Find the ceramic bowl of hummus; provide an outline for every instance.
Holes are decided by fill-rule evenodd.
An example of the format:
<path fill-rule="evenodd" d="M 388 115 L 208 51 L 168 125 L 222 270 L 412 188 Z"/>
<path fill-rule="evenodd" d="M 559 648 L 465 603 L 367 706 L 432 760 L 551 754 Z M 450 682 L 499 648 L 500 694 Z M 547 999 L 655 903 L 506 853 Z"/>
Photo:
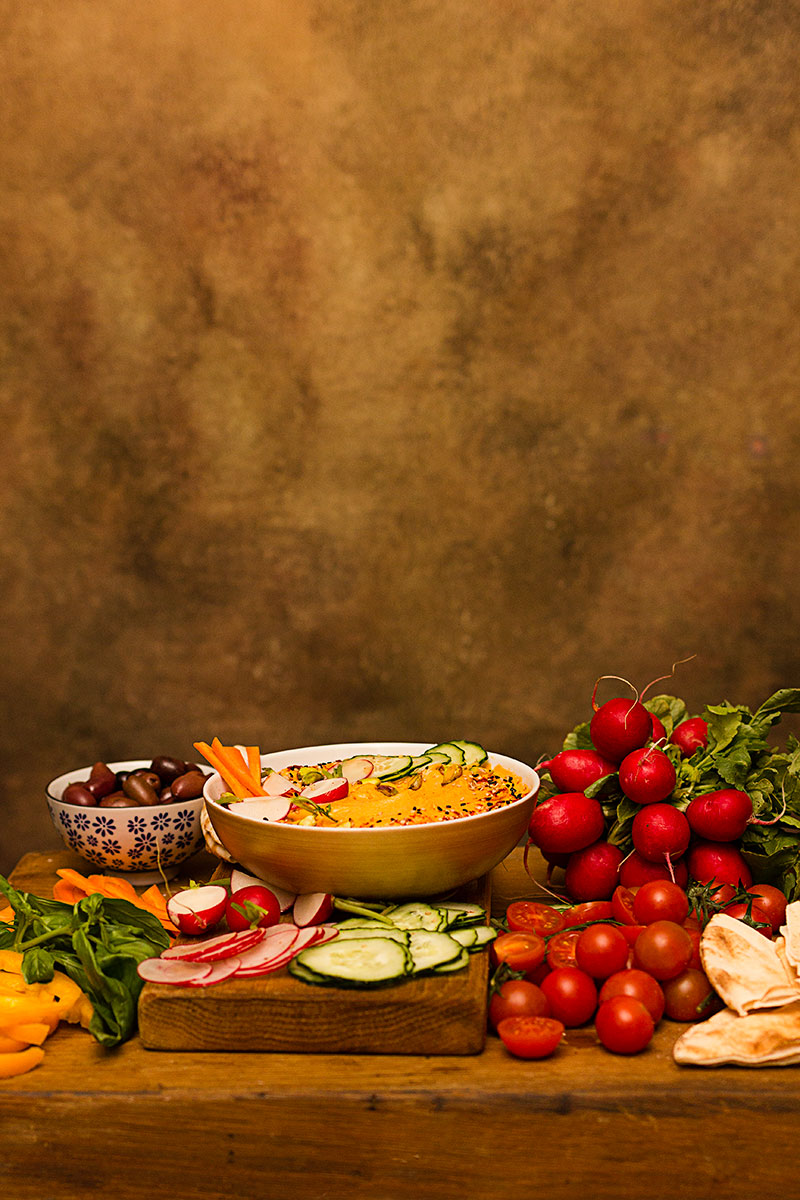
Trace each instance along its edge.
<path fill-rule="evenodd" d="M 253 874 L 293 893 L 325 892 L 362 899 L 430 897 L 450 892 L 492 870 L 524 837 L 540 783 L 534 768 L 503 755 L 489 753 L 483 763 L 461 767 L 438 761 L 395 778 L 350 780 L 347 796 L 308 807 L 293 803 L 286 817 L 278 820 L 246 815 L 247 806 L 232 802 L 224 782 L 217 773 L 208 778 L 204 793 L 208 820 L 226 856 Z M 261 756 L 264 773 L 281 772 L 303 783 L 316 768 L 335 775 L 341 765 L 363 756 L 422 758 L 432 743 L 412 742 L 332 744 L 294 749 Z"/>

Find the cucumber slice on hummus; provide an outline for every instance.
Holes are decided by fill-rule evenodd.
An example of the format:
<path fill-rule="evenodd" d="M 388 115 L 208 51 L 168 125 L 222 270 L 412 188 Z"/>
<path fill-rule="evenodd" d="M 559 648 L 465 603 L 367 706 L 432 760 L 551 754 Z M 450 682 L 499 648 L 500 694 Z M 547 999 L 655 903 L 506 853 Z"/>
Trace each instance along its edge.
<path fill-rule="evenodd" d="M 430 748 L 426 753 L 429 754 L 443 754 L 447 756 L 447 761 L 463 766 L 465 759 L 464 752 L 462 748 L 454 742 L 440 743 Z"/>

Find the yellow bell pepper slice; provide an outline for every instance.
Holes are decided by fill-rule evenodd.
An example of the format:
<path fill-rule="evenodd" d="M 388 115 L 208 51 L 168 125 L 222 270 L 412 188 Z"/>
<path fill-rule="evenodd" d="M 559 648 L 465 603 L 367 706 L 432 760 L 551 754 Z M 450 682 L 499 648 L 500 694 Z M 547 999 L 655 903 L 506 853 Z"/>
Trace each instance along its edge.
<path fill-rule="evenodd" d="M 38 1066 L 44 1058 L 44 1052 L 39 1046 L 31 1046 L 26 1049 L 13 1052 L 0 1053 L 0 1078 L 10 1078 L 24 1073 Z"/>

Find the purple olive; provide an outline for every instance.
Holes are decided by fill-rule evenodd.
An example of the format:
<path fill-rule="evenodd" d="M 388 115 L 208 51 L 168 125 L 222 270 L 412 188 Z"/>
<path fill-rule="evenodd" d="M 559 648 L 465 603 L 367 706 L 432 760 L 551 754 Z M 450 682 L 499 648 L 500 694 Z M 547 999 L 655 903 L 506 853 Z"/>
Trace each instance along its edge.
<path fill-rule="evenodd" d="M 65 803 L 88 807 L 92 807 L 96 806 L 98 802 L 94 794 L 83 784 L 78 782 L 70 783 L 64 790 L 61 799 Z"/>

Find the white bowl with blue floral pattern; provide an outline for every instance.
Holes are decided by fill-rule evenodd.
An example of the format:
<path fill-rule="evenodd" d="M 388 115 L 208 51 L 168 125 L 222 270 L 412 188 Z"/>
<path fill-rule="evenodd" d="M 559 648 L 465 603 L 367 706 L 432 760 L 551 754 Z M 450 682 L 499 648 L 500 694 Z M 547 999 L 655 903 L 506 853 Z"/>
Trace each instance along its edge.
<path fill-rule="evenodd" d="M 135 884 L 145 884 L 174 876 L 185 861 L 205 846 L 200 820 L 204 804 L 203 797 L 149 806 L 135 805 L 123 808 L 86 807 L 63 802 L 62 795 L 68 784 L 88 779 L 92 765 L 59 775 L 46 786 L 46 798 L 53 823 L 67 846 L 106 873 L 127 876 Z M 121 761 L 107 764 L 112 771 L 131 770 L 150 767 L 150 759 Z"/>

